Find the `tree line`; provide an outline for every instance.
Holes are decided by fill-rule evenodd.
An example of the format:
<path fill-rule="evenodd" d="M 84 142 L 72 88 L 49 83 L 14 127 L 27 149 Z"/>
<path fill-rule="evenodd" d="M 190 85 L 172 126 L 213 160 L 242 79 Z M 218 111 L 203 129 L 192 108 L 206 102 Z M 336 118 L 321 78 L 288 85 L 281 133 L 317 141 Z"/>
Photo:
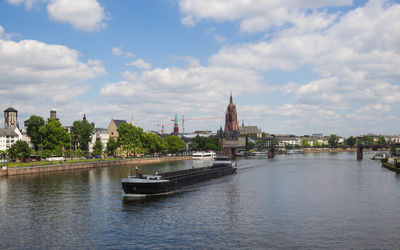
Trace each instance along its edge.
<path fill-rule="evenodd" d="M 117 128 L 118 136 L 117 140 L 110 138 L 107 143 L 106 150 L 107 154 L 115 156 L 117 154 L 122 154 L 126 156 L 147 155 L 156 155 L 169 153 L 174 154 L 179 152 L 183 150 L 185 146 L 184 140 L 175 135 L 170 135 L 165 138 L 163 138 L 158 135 L 151 132 L 143 132 L 143 129 L 132 125 L 133 124 L 123 123 Z"/>
<path fill-rule="evenodd" d="M 195 137 L 194 137 L 190 145 L 189 144 L 189 149 L 193 151 L 210 151 L 208 150 L 217 151 L 221 151 L 222 149 L 219 138 L 211 136 L 212 137 L 202 137 L 198 135 Z"/>
<path fill-rule="evenodd" d="M 65 129 L 58 120 L 49 118 L 46 122 L 41 116 L 32 115 L 28 120 L 27 135 L 30 139 L 32 145 L 32 149 L 26 141 L 17 141 L 6 151 L 0 152 L 1 157 L 7 156 L 12 160 L 19 160 L 24 158 L 28 158 L 33 155 L 42 158 L 63 156 L 68 157 L 86 156 L 89 155 L 89 145 L 95 132 L 93 125 L 89 123 L 86 119 L 74 121 L 69 133 Z M 103 148 L 103 144 L 98 140 L 94 143 L 93 148 L 92 155 L 101 155 L 105 153 L 112 157 L 122 153 L 126 156 L 135 156 L 145 154 L 155 155 L 156 154 L 177 153 L 183 149 L 185 145 L 183 140 L 174 135 L 163 138 L 156 134 L 148 132 L 143 132 L 142 128 L 131 125 L 133 124 L 124 123 L 119 126 L 117 130 L 119 134 L 117 140 L 110 138 L 105 149 Z"/>

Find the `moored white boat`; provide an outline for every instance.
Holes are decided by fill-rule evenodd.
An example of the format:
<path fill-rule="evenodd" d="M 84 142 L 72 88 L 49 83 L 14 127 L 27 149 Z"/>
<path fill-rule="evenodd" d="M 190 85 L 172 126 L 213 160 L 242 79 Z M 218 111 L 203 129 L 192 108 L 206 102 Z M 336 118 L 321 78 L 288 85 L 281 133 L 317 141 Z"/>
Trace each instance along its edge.
<path fill-rule="evenodd" d="M 299 149 L 290 149 L 292 150 L 287 150 L 286 153 L 289 154 L 300 154 L 303 152 Z"/>
<path fill-rule="evenodd" d="M 213 160 L 215 158 L 216 154 L 217 153 L 213 152 L 209 151 L 211 152 L 197 152 L 193 153 L 192 158 L 194 160 Z"/>
<path fill-rule="evenodd" d="M 371 159 L 376 160 L 378 160 L 387 158 L 387 154 L 385 153 L 377 153 L 373 154 L 373 155 Z"/>

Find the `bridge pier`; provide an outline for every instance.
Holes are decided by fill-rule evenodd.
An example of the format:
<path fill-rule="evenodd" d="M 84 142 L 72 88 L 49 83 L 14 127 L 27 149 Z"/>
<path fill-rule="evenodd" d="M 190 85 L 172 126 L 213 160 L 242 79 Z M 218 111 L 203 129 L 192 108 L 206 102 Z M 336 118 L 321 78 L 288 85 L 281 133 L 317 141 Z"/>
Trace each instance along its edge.
<path fill-rule="evenodd" d="M 357 160 L 359 161 L 363 159 L 363 147 L 361 146 L 360 145 L 357 149 Z"/>
<path fill-rule="evenodd" d="M 268 158 L 270 159 L 274 158 L 275 154 L 275 150 L 273 149 L 269 149 L 268 152 Z"/>
<path fill-rule="evenodd" d="M 245 139 L 244 137 L 240 137 L 236 139 L 222 139 L 220 140 L 223 151 L 227 156 L 235 156 L 237 152 L 240 148 L 245 148 Z"/>

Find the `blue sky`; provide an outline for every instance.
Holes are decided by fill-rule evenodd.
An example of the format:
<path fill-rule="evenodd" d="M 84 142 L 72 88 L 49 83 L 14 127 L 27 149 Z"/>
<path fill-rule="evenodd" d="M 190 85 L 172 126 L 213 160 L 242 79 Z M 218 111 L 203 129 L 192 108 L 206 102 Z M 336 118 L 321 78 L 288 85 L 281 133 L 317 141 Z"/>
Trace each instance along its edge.
<path fill-rule="evenodd" d="M 344 136 L 369 133 L 384 134 L 399 134 L 400 72 L 400 1 L 300 0 L 295 2 L 287 0 L 277 1 L 258 0 L 236 1 L 212 0 L 112 1 L 90 0 L 71 1 L 65 0 L 0 0 L 0 96 L 3 110 L 11 106 L 18 110 L 20 123 L 34 114 L 48 118 L 50 107 L 56 107 L 62 123 L 68 126 L 84 114 L 99 127 L 107 127 L 111 119 L 134 119 L 135 123 L 147 130 L 160 130 L 156 124 L 167 123 L 177 112 L 179 117 L 221 117 L 214 119 L 185 121 L 185 131 L 211 129 L 215 131 L 224 123 L 224 112 L 232 90 L 240 122 L 259 126 L 267 133 L 288 133 L 300 135 L 313 133 L 336 134 Z"/>

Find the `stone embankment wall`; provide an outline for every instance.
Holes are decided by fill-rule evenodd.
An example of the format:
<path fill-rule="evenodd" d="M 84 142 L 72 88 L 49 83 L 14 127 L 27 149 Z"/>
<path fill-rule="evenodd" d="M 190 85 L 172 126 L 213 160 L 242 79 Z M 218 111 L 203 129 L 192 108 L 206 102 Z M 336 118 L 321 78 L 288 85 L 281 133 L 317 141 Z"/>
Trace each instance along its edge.
<path fill-rule="evenodd" d="M 183 156 L 179 157 L 172 157 L 150 158 L 142 158 L 122 160 L 108 161 L 85 162 L 79 163 L 65 164 L 51 165 L 31 167 L 10 168 L 6 170 L 0 170 L 0 176 L 7 176 L 28 174 L 49 172 L 70 170 L 77 169 L 84 169 L 102 167 L 116 166 L 129 165 L 134 165 L 151 164 L 172 161 L 188 160 L 191 159 L 191 156 Z"/>
<path fill-rule="evenodd" d="M 0 168 L 0 177 L 3 176 L 7 176 L 7 170 L 4 170 Z"/>

